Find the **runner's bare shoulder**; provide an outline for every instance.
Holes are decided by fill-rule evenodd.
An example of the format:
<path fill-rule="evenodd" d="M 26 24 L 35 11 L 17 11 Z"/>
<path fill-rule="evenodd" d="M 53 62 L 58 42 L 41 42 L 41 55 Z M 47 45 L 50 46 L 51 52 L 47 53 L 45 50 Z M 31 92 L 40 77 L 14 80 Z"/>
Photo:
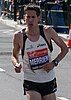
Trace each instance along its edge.
<path fill-rule="evenodd" d="M 21 48 L 22 48 L 23 42 L 23 36 L 21 32 L 22 31 L 16 31 L 14 34 L 13 38 L 15 42 L 16 41 L 18 43 Z"/>

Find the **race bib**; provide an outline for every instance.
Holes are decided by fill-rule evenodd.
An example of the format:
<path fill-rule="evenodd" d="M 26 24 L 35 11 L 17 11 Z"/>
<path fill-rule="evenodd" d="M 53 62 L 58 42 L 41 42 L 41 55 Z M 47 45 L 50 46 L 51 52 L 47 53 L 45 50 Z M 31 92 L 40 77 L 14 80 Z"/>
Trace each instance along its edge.
<path fill-rule="evenodd" d="M 28 57 L 30 65 L 33 70 L 37 69 L 42 68 L 42 65 L 50 61 L 49 60 L 48 52 L 47 48 L 45 48 L 43 49 L 37 50 L 29 52 L 27 52 Z"/>

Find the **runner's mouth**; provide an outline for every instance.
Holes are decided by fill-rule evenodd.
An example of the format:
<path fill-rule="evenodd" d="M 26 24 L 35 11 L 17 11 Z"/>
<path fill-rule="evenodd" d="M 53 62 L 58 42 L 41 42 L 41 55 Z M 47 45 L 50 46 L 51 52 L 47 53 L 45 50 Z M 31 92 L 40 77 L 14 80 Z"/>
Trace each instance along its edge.
<path fill-rule="evenodd" d="M 29 26 L 33 26 L 33 24 L 29 24 Z"/>

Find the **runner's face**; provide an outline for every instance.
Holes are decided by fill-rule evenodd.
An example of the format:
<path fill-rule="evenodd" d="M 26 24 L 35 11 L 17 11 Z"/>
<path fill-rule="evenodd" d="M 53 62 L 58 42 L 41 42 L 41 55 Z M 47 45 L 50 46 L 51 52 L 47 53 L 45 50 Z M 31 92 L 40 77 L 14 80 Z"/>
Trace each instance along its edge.
<path fill-rule="evenodd" d="M 33 27 L 37 25 L 40 19 L 39 15 L 37 18 L 36 11 L 32 10 L 28 10 L 27 12 L 26 10 L 25 19 L 26 23 L 28 27 Z"/>

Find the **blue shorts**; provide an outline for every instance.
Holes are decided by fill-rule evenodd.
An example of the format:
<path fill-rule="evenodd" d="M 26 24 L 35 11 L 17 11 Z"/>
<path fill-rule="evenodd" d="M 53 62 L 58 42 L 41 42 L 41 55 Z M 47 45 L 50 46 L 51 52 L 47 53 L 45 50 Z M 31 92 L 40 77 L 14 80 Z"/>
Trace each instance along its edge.
<path fill-rule="evenodd" d="M 43 96 L 56 92 L 57 90 L 56 78 L 55 77 L 52 81 L 43 83 L 38 83 L 26 80 L 25 79 L 23 84 L 24 90 L 24 95 L 26 95 L 26 91 L 35 91 L 41 94 L 41 96 Z"/>

